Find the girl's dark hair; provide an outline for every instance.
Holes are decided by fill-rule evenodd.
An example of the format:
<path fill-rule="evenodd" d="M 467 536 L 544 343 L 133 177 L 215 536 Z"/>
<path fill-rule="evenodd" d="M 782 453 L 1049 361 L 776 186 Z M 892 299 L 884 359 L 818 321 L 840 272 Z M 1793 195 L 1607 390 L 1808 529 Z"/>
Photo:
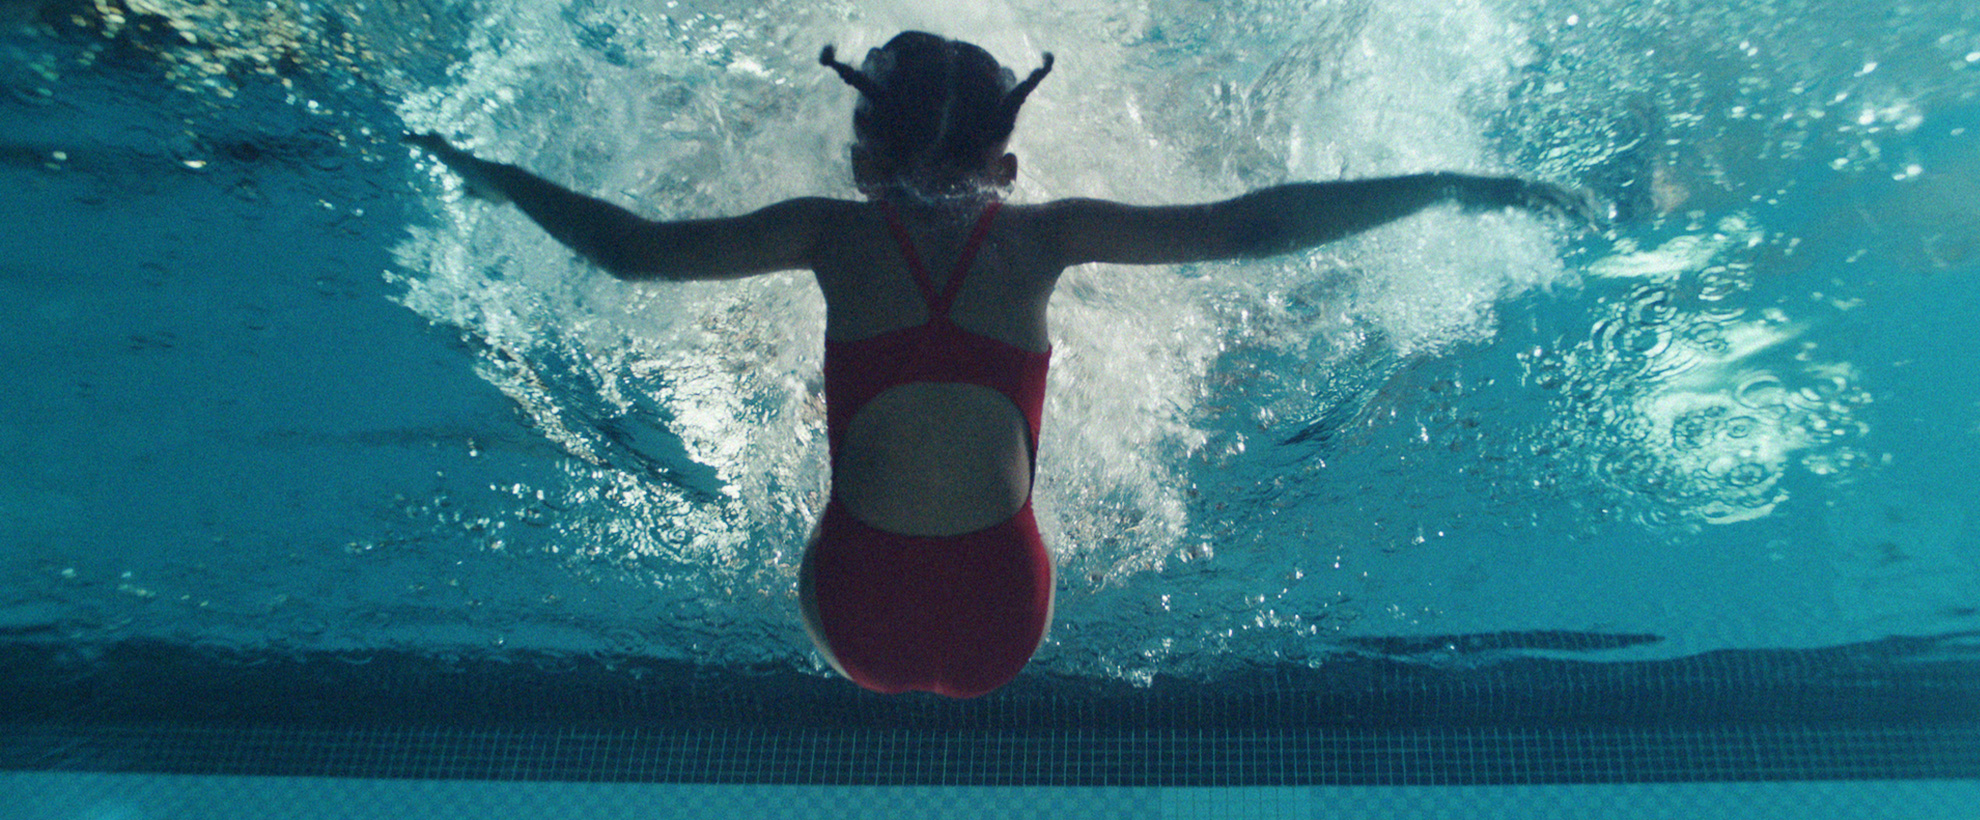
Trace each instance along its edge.
<path fill-rule="evenodd" d="M 1043 54 L 1043 65 L 1020 83 L 985 50 L 975 45 L 911 30 L 895 36 L 882 48 L 870 50 L 859 69 L 836 61 L 834 47 L 827 45 L 820 54 L 820 63 L 835 70 L 843 80 L 861 92 L 853 116 L 856 139 L 874 149 L 897 169 L 924 167 L 943 172 L 965 172 L 979 167 L 990 152 L 1007 140 L 1014 129 L 1018 111 L 1028 95 L 1052 69 L 1053 55 Z"/>

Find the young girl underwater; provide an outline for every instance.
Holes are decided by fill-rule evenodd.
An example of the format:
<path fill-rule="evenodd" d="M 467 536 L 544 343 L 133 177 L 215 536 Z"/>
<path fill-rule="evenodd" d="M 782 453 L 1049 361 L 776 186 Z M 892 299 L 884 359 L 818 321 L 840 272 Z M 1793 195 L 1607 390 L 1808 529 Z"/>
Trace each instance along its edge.
<path fill-rule="evenodd" d="M 980 47 L 921 32 L 903 32 L 867 55 L 858 69 L 838 61 L 828 45 L 819 59 L 858 91 L 851 156 L 854 179 L 865 201 L 799 197 L 735 217 L 654 222 L 606 202 L 569 191 L 514 166 L 477 159 L 432 133 L 407 137 L 463 178 L 471 194 L 514 204 L 556 239 L 622 280 L 726 279 L 785 270 L 813 272 L 826 303 L 824 374 L 831 497 L 805 552 L 799 580 L 804 626 L 832 667 L 862 687 L 889 694 L 918 689 L 959 698 L 983 695 L 1013 680 L 1039 646 L 1051 620 L 1055 571 L 1034 517 L 1031 498 L 1050 350 L 1047 302 L 1065 268 L 1090 263 L 1155 265 L 1284 254 L 1336 240 L 1450 201 L 1468 210 L 1524 208 L 1586 219 L 1590 203 L 1560 187 L 1511 179 L 1443 173 L 1268 187 L 1224 202 L 1148 207 L 1078 197 L 1039 204 L 1007 204 L 1000 198 L 1017 176 L 1017 158 L 1005 151 L 1021 105 L 1053 68 L 1052 54 L 1022 82 Z"/>

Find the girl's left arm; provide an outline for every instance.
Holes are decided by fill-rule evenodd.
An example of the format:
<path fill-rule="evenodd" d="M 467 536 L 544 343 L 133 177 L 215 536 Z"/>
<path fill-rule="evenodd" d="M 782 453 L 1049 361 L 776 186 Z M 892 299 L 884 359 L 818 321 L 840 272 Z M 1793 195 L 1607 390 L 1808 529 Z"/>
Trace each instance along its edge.
<path fill-rule="evenodd" d="M 1060 200 L 1043 206 L 1060 263 L 1070 266 L 1090 262 L 1162 264 L 1233 258 L 1256 258 L 1303 250 L 1374 228 L 1441 203 L 1453 203 L 1472 211 L 1511 208 L 1563 215 L 1574 221 L 1599 224 L 1607 207 L 1584 194 L 1547 184 L 1509 178 L 1447 173 L 1430 173 L 1366 180 L 1292 183 L 1261 189 L 1227 201 L 1190 205 L 1144 207 L 1091 199 Z"/>

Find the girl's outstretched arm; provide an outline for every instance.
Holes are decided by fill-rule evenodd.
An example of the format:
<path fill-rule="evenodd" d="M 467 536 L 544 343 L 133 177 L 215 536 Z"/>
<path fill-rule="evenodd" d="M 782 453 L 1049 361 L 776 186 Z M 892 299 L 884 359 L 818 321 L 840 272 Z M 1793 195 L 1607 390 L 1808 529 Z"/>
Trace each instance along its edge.
<path fill-rule="evenodd" d="M 1162 264 L 1218 259 L 1263 257 L 1313 247 L 1385 224 L 1440 203 L 1453 202 L 1470 211 L 1517 207 L 1597 223 L 1603 220 L 1591 198 L 1551 185 L 1513 179 L 1446 173 L 1431 173 L 1369 180 L 1295 183 L 1260 189 L 1228 201 L 1196 205 L 1144 207 L 1090 199 L 1061 200 L 1044 206 L 1053 225 L 1061 261 L 1068 266 L 1085 263 Z"/>
<path fill-rule="evenodd" d="M 780 270 L 810 269 L 826 209 L 840 203 L 827 199 L 793 199 L 738 217 L 663 222 L 645 219 L 616 205 L 563 188 L 514 166 L 482 160 L 454 147 L 436 134 L 409 135 L 405 140 L 429 152 L 464 179 L 470 194 L 497 202 L 511 202 L 560 242 L 621 279 L 721 279 Z"/>

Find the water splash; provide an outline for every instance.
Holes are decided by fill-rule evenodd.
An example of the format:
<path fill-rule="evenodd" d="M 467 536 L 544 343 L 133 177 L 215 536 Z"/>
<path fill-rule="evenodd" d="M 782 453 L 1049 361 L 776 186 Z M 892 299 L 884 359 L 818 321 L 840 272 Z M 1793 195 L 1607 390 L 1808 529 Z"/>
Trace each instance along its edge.
<path fill-rule="evenodd" d="M 200 113 L 160 115 L 103 140 L 143 144 L 122 165 L 228 177 L 241 204 L 268 181 L 245 156 L 273 156 L 319 180 L 262 212 L 338 212 L 337 237 L 362 222 L 352 189 L 417 194 L 418 209 L 388 275 L 330 295 L 395 300 L 445 329 L 525 424 L 424 432 L 406 439 L 480 467 L 347 494 L 388 499 L 342 525 L 354 535 L 290 562 L 205 549 L 197 563 L 232 581 L 219 592 L 192 563 L 163 572 L 135 560 L 27 567 L 84 621 L 142 633 L 243 635 L 298 643 L 595 647 L 725 663 L 813 663 L 791 616 L 796 554 L 825 490 L 817 364 L 823 305 L 801 275 L 720 285 L 628 287 L 583 266 L 513 212 L 470 201 L 396 142 L 400 127 L 458 135 L 477 150 L 660 217 L 731 213 L 797 194 L 852 196 L 844 153 L 850 92 L 810 60 L 825 41 L 853 54 L 908 26 L 975 39 L 1014 65 L 1053 49 L 1061 68 L 1028 105 L 1013 146 L 1024 162 L 1017 197 L 1102 196 L 1143 203 L 1208 200 L 1278 181 L 1446 168 L 1501 171 L 1590 186 L 1618 199 L 1631 219 L 1613 238 L 1570 237 L 1542 220 L 1438 211 L 1314 253 L 1261 263 L 1074 270 L 1054 303 L 1054 369 L 1038 500 L 1065 578 L 1060 625 L 1039 664 L 1060 671 L 1144 680 L 1276 658 L 1319 663 L 1336 636 L 1615 624 L 1674 637 L 1660 651 L 1833 638 L 1849 618 L 1792 591 L 1761 596 L 1733 581 L 1801 561 L 1843 566 L 1849 611 L 1907 624 L 1921 576 L 1962 578 L 1956 514 L 1913 514 L 1923 492 L 1865 493 L 1857 508 L 1919 524 L 1808 532 L 1809 510 L 1881 477 L 1893 384 L 1912 352 L 1852 348 L 1851 323 L 1891 315 L 1890 290 L 1971 267 L 1971 152 L 1933 147 L 1960 142 L 1980 78 L 1974 9 L 1811 4 L 1280 1 L 1066 4 L 630 3 L 587 0 L 556 8 L 511 1 L 381 13 L 280 2 L 248 6 L 163 1 L 101 5 L 75 60 L 16 60 L 0 71 L 9 103 L 47 108 L 64 78 L 145 62 Z M 114 166 L 24 117 L 1 159 L 74 177 Z M 1641 555 L 1675 555 L 1732 569 L 1710 584 L 1669 585 Z M 86 516 L 72 492 L 8 490 L 49 523 Z M 266 440 L 374 448 L 377 438 L 288 430 Z M 1971 606 L 1949 582 L 1931 598 L 1939 611 Z M 353 114 L 365 96 L 395 101 L 384 115 Z M 102 170 L 101 190 L 148 176 Z"/>

